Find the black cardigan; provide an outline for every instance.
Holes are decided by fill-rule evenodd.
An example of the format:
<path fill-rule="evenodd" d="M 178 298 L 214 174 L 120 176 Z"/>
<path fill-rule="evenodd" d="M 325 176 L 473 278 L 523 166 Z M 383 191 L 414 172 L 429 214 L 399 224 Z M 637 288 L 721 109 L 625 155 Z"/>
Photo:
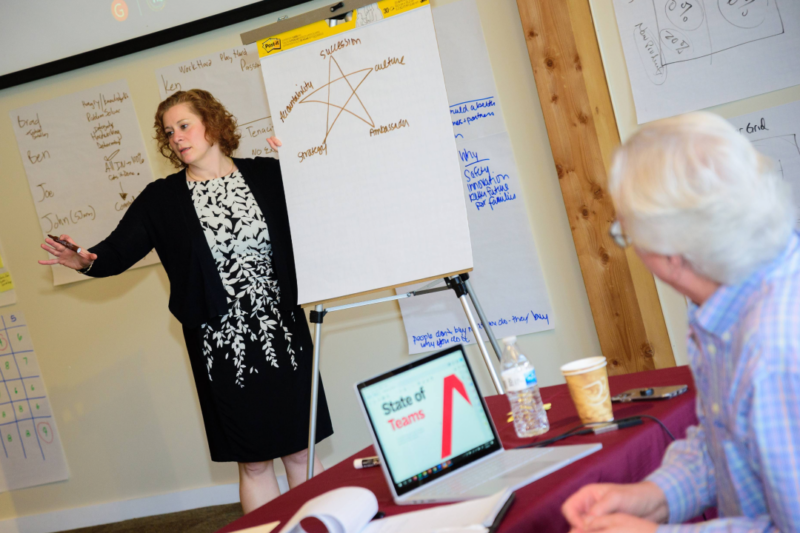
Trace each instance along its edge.
<path fill-rule="evenodd" d="M 183 170 L 164 179 L 151 182 L 132 203 L 115 230 L 104 240 L 89 250 L 98 256 L 87 276 L 105 277 L 123 273 L 155 248 L 170 281 L 169 310 L 187 328 L 197 327 L 214 317 L 228 313 L 226 293 L 194 207 L 186 179 L 186 174 Z M 273 253 L 272 264 L 281 293 L 280 310 L 290 311 L 297 309 L 297 285 L 291 236 L 279 161 L 269 158 L 233 159 L 253 194 L 265 218 Z"/>

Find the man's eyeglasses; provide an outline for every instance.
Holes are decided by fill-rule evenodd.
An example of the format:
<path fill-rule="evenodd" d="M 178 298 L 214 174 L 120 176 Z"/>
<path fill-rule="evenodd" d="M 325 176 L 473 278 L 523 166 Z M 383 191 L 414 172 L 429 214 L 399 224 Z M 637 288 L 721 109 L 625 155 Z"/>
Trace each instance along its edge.
<path fill-rule="evenodd" d="M 632 244 L 629 238 L 623 231 L 619 220 L 615 220 L 609 228 L 609 234 L 617 245 L 622 248 L 626 248 Z"/>

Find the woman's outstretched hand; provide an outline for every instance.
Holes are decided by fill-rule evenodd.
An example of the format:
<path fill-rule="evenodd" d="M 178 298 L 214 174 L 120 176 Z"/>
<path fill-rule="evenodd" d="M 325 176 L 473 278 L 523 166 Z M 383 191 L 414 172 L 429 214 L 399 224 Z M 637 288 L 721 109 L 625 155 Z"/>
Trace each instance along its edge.
<path fill-rule="evenodd" d="M 267 141 L 271 148 L 277 152 L 278 148 L 282 146 L 282 142 L 276 137 L 272 137 L 268 138 Z"/>
<path fill-rule="evenodd" d="M 46 238 L 45 243 L 41 244 L 42 248 L 55 257 L 54 259 L 44 260 L 39 260 L 38 263 L 42 265 L 52 265 L 59 264 L 75 270 L 81 270 L 90 266 L 97 258 L 96 254 L 83 250 L 79 254 L 56 242 L 50 238 Z M 78 245 L 67 235 L 62 233 L 59 238 L 70 243 Z"/>

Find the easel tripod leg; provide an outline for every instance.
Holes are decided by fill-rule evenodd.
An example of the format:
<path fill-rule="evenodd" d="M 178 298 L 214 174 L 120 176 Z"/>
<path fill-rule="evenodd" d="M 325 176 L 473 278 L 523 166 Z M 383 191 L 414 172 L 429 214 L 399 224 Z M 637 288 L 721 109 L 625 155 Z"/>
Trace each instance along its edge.
<path fill-rule="evenodd" d="M 317 416 L 318 399 L 319 379 L 320 342 L 321 338 L 321 318 L 315 324 L 314 352 L 312 368 L 312 380 L 309 425 L 308 457 L 307 470 L 307 480 L 312 479 L 314 472 L 314 466 Z M 315 309 L 320 316 L 323 309 L 322 304 L 317 304 Z"/>
<path fill-rule="evenodd" d="M 479 302 L 476 294 L 473 289 L 469 280 L 466 276 L 462 275 L 462 279 L 475 309 L 481 322 L 484 326 L 485 331 L 498 359 L 501 360 L 501 349 L 492 331 L 486 316 Z"/>
<path fill-rule="evenodd" d="M 491 377 L 493 383 L 498 394 L 504 394 L 504 389 L 494 368 L 492 360 L 487 350 L 468 304 L 466 297 L 463 293 L 459 298 L 479 348 Z"/>

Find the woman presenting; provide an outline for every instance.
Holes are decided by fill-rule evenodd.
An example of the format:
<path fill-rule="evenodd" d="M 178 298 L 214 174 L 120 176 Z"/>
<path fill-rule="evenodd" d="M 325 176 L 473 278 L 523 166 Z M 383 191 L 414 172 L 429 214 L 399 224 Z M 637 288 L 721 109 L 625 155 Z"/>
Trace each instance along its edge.
<path fill-rule="evenodd" d="M 195 89 L 175 93 L 158 106 L 154 124 L 159 151 L 181 171 L 149 184 L 133 202 L 112 235 L 90 249 L 76 253 L 51 239 L 41 246 L 56 258 L 38 262 L 44 265 L 61 264 L 91 277 L 105 277 L 125 272 L 155 247 L 170 281 L 169 309 L 182 325 L 198 393 L 212 461 L 236 461 L 239 467 L 241 503 L 245 514 L 280 495 L 272 460 L 282 458 L 291 488 L 305 481 L 310 400 L 312 343 L 305 315 L 297 303 L 297 290 L 291 237 L 279 162 L 270 158 L 234 159 L 230 156 L 239 145 L 235 119 L 209 92 Z M 320 385 L 317 438 L 318 442 L 333 433 L 324 392 Z M 315 473 L 323 471 L 320 461 L 315 459 Z M 67 234 L 60 238 L 75 244 Z"/>

